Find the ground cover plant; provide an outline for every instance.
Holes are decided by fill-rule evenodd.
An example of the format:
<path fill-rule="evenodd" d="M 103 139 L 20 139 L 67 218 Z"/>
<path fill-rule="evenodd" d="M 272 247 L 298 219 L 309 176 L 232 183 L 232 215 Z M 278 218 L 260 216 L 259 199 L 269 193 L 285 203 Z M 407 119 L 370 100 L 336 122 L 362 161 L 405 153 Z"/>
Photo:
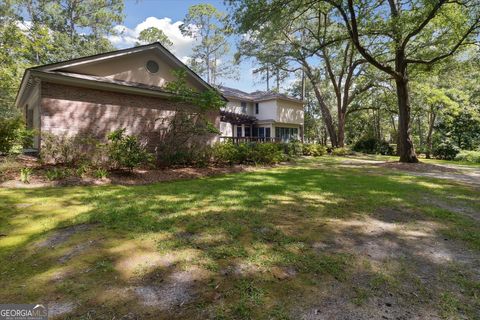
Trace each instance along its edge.
<path fill-rule="evenodd" d="M 315 319 L 346 317 L 365 319 L 388 317 L 433 319 L 438 318 L 476 318 L 479 313 L 479 264 L 480 234 L 478 186 L 461 180 L 462 173 L 449 171 L 440 179 L 424 176 L 419 172 L 395 170 L 377 156 L 366 158 L 328 156 L 298 160 L 297 164 L 214 177 L 141 186 L 101 186 L 31 189 L 0 189 L 0 301 L 48 301 L 54 318 L 69 319 L 110 319 L 114 318 L 171 319 Z M 431 164 L 432 168 L 442 170 L 447 167 Z M 459 179 L 445 179 L 447 173 Z"/>

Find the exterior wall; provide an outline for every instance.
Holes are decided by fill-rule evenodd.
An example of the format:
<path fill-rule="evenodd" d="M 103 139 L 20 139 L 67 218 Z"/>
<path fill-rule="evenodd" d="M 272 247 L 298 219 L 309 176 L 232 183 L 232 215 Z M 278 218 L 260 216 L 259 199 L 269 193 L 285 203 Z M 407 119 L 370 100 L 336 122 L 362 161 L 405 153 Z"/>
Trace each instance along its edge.
<path fill-rule="evenodd" d="M 254 116 L 259 120 L 276 120 L 277 118 L 277 100 L 267 100 L 269 101 L 264 101 L 258 102 L 259 104 L 259 113 Z"/>
<path fill-rule="evenodd" d="M 157 98 L 111 92 L 49 83 L 43 82 L 41 93 L 41 132 L 49 132 L 53 134 L 73 136 L 79 134 L 87 134 L 103 138 L 112 130 L 125 128 L 127 133 L 149 138 L 150 143 L 159 142 L 161 136 L 159 132 L 166 127 L 165 121 L 174 116 L 177 108 L 193 108 L 170 101 Z M 218 111 L 209 115 L 210 119 L 218 128 L 220 124 Z M 212 135 L 206 143 L 213 141 L 217 138 Z"/>
<path fill-rule="evenodd" d="M 282 100 L 278 100 L 277 114 L 275 118 L 277 122 L 295 124 L 303 125 L 304 121 L 304 109 L 302 104 Z"/>
<path fill-rule="evenodd" d="M 34 129 L 40 132 L 40 125 L 41 127 L 40 118 L 40 84 L 38 83 L 33 89 L 28 99 L 23 107 L 24 116 L 27 124 L 31 123 L 30 129 Z M 40 136 L 38 135 L 33 138 L 33 147 L 37 149 L 39 146 L 40 140 Z"/>
<path fill-rule="evenodd" d="M 224 109 L 225 111 L 237 113 L 241 114 L 242 113 L 241 100 L 237 100 L 229 98 L 226 106 Z M 251 115 L 255 115 L 253 110 L 254 104 L 250 102 L 246 101 L 244 101 L 247 105 L 247 112 L 244 114 Z"/>
<path fill-rule="evenodd" d="M 156 86 L 163 86 L 167 82 L 175 80 L 172 70 L 179 68 L 169 64 L 165 58 L 153 51 L 146 51 L 101 61 L 93 62 L 88 64 L 75 66 L 64 69 L 65 71 L 104 77 L 112 79 L 146 84 Z M 146 64 L 148 60 L 154 60 L 159 66 L 159 71 L 153 74 L 146 70 Z M 187 78 L 187 82 L 191 87 L 200 90 L 204 90 L 197 82 Z"/>

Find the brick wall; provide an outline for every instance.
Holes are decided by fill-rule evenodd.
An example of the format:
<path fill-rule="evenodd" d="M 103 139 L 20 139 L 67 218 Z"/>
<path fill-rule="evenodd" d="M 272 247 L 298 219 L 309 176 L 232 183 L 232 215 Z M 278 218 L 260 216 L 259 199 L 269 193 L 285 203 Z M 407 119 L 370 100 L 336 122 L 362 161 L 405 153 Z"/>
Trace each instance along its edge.
<path fill-rule="evenodd" d="M 88 134 L 103 138 L 111 131 L 121 128 L 126 128 L 127 133 L 149 138 L 151 144 L 156 142 L 154 140 L 161 136 L 157 134 L 164 127 L 166 122 L 161 120 L 174 116 L 177 110 L 194 110 L 191 106 L 183 105 L 173 101 L 151 97 L 113 92 L 42 82 L 41 91 L 41 132 L 48 132 L 58 135 L 67 135 Z M 219 119 L 218 112 L 212 112 L 208 118 L 219 127 Z M 211 136 L 207 142 L 213 141 L 215 137 Z"/>

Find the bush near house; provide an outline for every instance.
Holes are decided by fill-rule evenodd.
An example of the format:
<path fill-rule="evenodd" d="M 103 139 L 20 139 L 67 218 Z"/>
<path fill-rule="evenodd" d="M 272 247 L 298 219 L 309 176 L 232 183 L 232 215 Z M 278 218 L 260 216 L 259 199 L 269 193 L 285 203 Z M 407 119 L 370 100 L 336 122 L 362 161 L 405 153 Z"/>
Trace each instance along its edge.
<path fill-rule="evenodd" d="M 273 164 L 278 163 L 284 160 L 288 157 L 284 152 L 285 150 L 285 146 L 281 144 L 269 143 L 244 143 L 234 144 L 231 142 L 221 142 L 216 144 L 212 147 L 211 154 L 211 158 L 214 163 L 223 165 L 242 164 Z"/>
<path fill-rule="evenodd" d="M 109 143 L 108 146 L 108 153 L 109 159 L 114 167 L 118 169 L 126 168 L 131 171 L 134 168 L 144 164 L 148 164 L 152 163 L 154 158 L 139 141 L 138 137 L 131 135 L 125 135 L 125 129 L 121 129 L 111 132 L 108 136 Z"/>

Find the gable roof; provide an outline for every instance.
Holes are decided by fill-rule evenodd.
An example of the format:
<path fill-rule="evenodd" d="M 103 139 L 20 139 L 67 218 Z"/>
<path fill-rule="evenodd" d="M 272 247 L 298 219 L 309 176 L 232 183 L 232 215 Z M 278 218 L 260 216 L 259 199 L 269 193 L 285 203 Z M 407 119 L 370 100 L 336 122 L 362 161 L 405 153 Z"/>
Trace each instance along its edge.
<path fill-rule="evenodd" d="M 117 85 L 130 87 L 134 84 L 146 90 L 162 91 L 160 87 L 155 87 L 137 83 L 133 83 L 125 81 L 116 81 L 102 77 L 90 76 L 73 73 L 58 72 L 57 70 L 110 59 L 150 50 L 154 50 L 158 52 L 171 63 L 177 67 L 185 69 L 190 77 L 202 87 L 209 90 L 219 91 L 205 81 L 191 69 L 182 62 L 159 42 L 124 49 L 83 57 L 73 59 L 34 67 L 26 69 L 14 104 L 18 106 L 24 92 L 32 83 L 32 75 L 42 78 L 47 74 L 54 74 L 79 78 L 86 80 L 101 82 L 113 82 Z M 221 95 L 224 100 L 228 100 L 222 95 Z"/>
<path fill-rule="evenodd" d="M 264 100 L 280 99 L 304 104 L 304 101 L 300 99 L 284 94 L 274 92 L 270 91 L 257 91 L 249 93 L 236 89 L 223 86 L 218 86 L 218 89 L 224 96 L 240 100 L 255 102 L 266 101 Z"/>

